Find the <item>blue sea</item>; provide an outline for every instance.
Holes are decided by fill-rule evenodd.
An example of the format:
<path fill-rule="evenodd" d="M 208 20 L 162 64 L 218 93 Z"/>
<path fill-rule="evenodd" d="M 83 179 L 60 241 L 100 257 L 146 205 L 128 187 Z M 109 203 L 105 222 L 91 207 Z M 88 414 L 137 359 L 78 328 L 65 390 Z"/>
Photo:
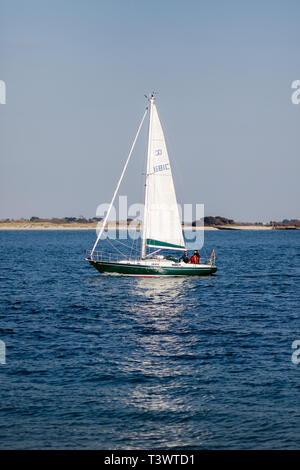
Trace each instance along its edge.
<path fill-rule="evenodd" d="M 215 248 L 218 271 L 215 276 L 187 278 L 182 277 L 148 278 L 101 275 L 84 260 L 84 250 L 91 248 L 95 240 L 95 231 L 0 231 L 0 339 L 6 346 L 5 364 L 0 364 L 0 449 L 300 449 L 300 364 L 292 363 L 292 343 L 300 338 L 299 318 L 300 310 L 300 231 L 205 231 L 205 248 L 209 254 Z"/>

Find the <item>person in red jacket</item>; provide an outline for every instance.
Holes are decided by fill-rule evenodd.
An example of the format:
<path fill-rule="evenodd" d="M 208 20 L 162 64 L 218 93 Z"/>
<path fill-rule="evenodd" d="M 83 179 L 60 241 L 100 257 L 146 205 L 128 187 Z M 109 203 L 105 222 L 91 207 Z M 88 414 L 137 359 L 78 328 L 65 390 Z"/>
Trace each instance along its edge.
<path fill-rule="evenodd" d="M 190 259 L 190 261 L 189 259 L 190 263 L 195 264 L 199 264 L 199 260 L 200 258 L 199 254 L 197 250 L 194 250 L 194 254 L 193 255 Z"/>

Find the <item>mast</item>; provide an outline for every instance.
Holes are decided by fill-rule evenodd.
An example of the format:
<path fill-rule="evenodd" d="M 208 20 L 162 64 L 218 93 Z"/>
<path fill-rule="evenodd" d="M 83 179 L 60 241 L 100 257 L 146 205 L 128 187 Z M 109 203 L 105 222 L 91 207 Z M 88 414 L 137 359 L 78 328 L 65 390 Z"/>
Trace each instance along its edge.
<path fill-rule="evenodd" d="M 155 99 L 154 96 L 154 92 L 151 93 L 149 100 L 150 104 L 149 121 L 148 141 L 147 156 L 146 168 L 145 187 L 145 194 L 144 213 L 143 228 L 142 237 L 141 258 L 144 259 L 146 254 L 146 232 L 147 216 L 148 200 L 147 202 L 148 196 L 148 188 L 149 166 L 150 155 L 151 149 L 152 127 L 152 116 L 153 104 Z"/>

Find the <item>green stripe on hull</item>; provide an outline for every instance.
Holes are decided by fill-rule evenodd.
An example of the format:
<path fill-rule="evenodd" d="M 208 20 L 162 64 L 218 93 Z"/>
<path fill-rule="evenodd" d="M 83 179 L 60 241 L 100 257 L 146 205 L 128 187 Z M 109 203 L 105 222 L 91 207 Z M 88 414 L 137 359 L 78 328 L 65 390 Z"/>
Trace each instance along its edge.
<path fill-rule="evenodd" d="M 152 239 L 146 239 L 146 243 L 148 246 L 155 247 L 179 249 L 185 250 L 185 246 L 178 245 L 160 241 Z"/>
<path fill-rule="evenodd" d="M 206 275 L 215 273 L 217 271 L 217 267 L 213 266 L 202 267 L 189 269 L 182 267 L 162 267 L 158 268 L 153 266 L 135 265 L 129 265 L 117 263 L 109 262 L 104 262 L 88 260 L 90 264 L 100 272 L 103 273 L 116 273 L 120 274 L 148 276 L 155 275 L 187 276 L 198 275 Z"/>

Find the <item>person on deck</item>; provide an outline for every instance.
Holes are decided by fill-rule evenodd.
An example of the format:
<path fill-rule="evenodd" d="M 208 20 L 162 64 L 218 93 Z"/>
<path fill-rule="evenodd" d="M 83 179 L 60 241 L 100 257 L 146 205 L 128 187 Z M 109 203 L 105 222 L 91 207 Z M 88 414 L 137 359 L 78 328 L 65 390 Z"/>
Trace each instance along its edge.
<path fill-rule="evenodd" d="M 188 252 L 185 250 L 183 255 L 179 260 L 184 262 L 185 263 L 189 263 L 189 261 Z"/>
<path fill-rule="evenodd" d="M 194 252 L 193 256 L 189 259 L 190 263 L 195 264 L 199 264 L 200 255 L 199 254 L 197 250 L 194 250 Z"/>

